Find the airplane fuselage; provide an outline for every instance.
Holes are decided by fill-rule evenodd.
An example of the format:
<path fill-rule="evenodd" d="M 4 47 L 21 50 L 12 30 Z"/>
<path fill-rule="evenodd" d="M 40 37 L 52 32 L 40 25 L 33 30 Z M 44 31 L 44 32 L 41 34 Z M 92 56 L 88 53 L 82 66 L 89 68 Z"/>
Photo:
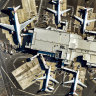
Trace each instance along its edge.
<path fill-rule="evenodd" d="M 46 90 L 47 89 L 50 77 L 51 66 L 48 70 L 48 71 L 46 75 L 46 79 L 45 88 L 45 92 Z"/>
<path fill-rule="evenodd" d="M 20 30 L 20 26 L 17 14 L 18 13 L 14 12 L 14 23 L 15 21 L 14 27 L 17 37 L 17 39 L 20 46 L 21 44 L 21 39 Z"/>
<path fill-rule="evenodd" d="M 75 93 L 76 89 L 78 83 L 79 71 L 78 71 L 76 75 L 76 78 L 74 78 L 74 85 L 73 90 Z"/>
<path fill-rule="evenodd" d="M 87 24 L 88 13 L 86 8 L 85 13 L 83 23 L 83 32 L 85 32 Z"/>

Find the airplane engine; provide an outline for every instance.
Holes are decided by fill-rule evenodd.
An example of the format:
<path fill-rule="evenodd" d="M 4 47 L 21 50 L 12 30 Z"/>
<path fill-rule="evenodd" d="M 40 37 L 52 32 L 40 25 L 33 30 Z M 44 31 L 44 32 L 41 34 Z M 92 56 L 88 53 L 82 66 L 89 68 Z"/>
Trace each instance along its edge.
<path fill-rule="evenodd" d="M 91 25 L 89 24 L 91 23 L 87 23 L 87 26 Z"/>
<path fill-rule="evenodd" d="M 14 31 L 11 31 L 11 34 L 14 34 Z"/>

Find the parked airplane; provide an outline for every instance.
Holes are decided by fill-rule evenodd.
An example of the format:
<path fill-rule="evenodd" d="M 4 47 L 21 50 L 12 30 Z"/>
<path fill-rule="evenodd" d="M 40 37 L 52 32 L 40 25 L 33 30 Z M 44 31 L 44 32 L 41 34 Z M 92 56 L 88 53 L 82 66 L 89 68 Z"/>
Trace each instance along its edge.
<path fill-rule="evenodd" d="M 41 77 L 35 80 L 43 80 L 44 78 L 45 82 L 45 85 L 43 82 L 44 86 L 41 90 L 42 91 L 51 92 L 55 89 L 53 87 L 49 87 L 48 85 L 50 80 L 51 81 L 55 83 L 60 83 L 52 77 L 51 76 L 50 74 L 51 70 L 51 66 L 47 69 L 46 70 L 45 76 Z"/>
<path fill-rule="evenodd" d="M 82 32 L 84 33 L 88 30 L 86 30 L 86 26 L 87 26 L 92 22 L 96 21 L 96 19 L 90 20 L 88 20 L 88 11 L 93 9 L 91 8 L 85 8 L 83 9 L 82 9 L 84 13 L 84 18 L 79 18 L 81 17 L 74 16 L 75 19 L 81 23 L 82 28 Z"/>
<path fill-rule="evenodd" d="M 14 16 L 14 25 L 11 25 L 0 23 L 0 26 L 7 29 L 13 31 L 11 32 L 15 31 L 16 33 L 19 46 L 21 46 L 22 42 L 21 41 L 21 32 L 27 25 L 33 21 L 36 17 L 34 17 L 31 19 L 21 24 L 19 24 L 18 16 L 17 15 L 17 11 L 20 7 L 20 4 L 19 6 L 11 8 L 12 7 L 8 7 L 9 10 L 15 13 L 13 14 Z"/>
<path fill-rule="evenodd" d="M 74 83 L 73 90 L 74 91 L 68 94 L 74 95 L 77 95 L 78 96 L 77 92 L 76 94 L 76 90 L 77 84 L 78 84 L 84 87 L 88 87 L 80 81 L 78 80 L 79 76 L 79 69 L 75 74 L 77 75 L 75 76 L 77 77 L 73 78 L 74 79 L 66 82 L 64 82 L 64 84 L 73 83 Z"/>
<path fill-rule="evenodd" d="M 59 9 L 55 10 L 48 8 L 46 9 L 48 10 L 53 13 L 54 13 L 56 18 L 58 18 L 55 20 L 57 20 L 56 24 L 58 25 L 58 24 L 62 23 L 66 24 L 65 23 L 61 21 L 61 15 L 62 15 L 68 11 L 71 9 L 69 9 L 62 11 L 60 10 L 61 4 L 60 4 L 62 0 L 58 0 L 56 1 L 52 1 L 52 3 L 57 5 L 58 7 L 57 8 Z"/>

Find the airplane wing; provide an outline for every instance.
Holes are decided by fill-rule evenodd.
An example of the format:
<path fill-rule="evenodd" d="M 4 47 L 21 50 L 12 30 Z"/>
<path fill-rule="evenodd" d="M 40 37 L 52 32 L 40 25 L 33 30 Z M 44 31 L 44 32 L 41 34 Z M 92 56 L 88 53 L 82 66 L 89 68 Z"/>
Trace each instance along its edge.
<path fill-rule="evenodd" d="M 64 82 L 64 84 L 73 83 L 74 83 L 74 80 L 69 80 L 71 81 Z"/>
<path fill-rule="evenodd" d="M 0 23 L 0 26 L 9 30 L 14 31 L 15 31 L 14 26 L 12 25 Z"/>
<path fill-rule="evenodd" d="M 96 31 L 85 30 L 85 34 L 86 33 L 96 34 Z M 96 67 L 96 64 L 92 64 L 88 63 L 86 64 L 88 65 Z"/>
<path fill-rule="evenodd" d="M 45 91 L 48 92 L 53 92 L 53 91 L 48 89 L 47 87 Z"/>
<path fill-rule="evenodd" d="M 33 59 L 37 57 L 41 54 L 37 54 L 29 59 L 32 60 L 30 61 L 35 60 Z"/>
<path fill-rule="evenodd" d="M 80 86 L 87 87 L 87 86 L 80 81 L 78 79 L 78 83 Z"/>
<path fill-rule="evenodd" d="M 57 83 L 59 83 L 59 82 L 50 76 L 50 81 Z"/>
<path fill-rule="evenodd" d="M 87 20 L 87 23 L 95 22 L 96 20 L 96 19 L 92 19 L 94 20 Z"/>
<path fill-rule="evenodd" d="M 46 76 L 42 76 L 44 77 L 37 78 L 36 80 L 41 80 L 46 79 Z"/>
<path fill-rule="evenodd" d="M 20 25 L 20 30 L 22 30 L 29 24 L 37 17 L 35 15 L 33 18 L 21 24 Z"/>
<path fill-rule="evenodd" d="M 78 21 L 82 23 L 83 23 L 83 19 L 79 17 L 74 15 L 74 18 Z"/>
<path fill-rule="evenodd" d="M 74 74 L 75 73 L 77 72 L 73 70 L 65 67 L 62 67 L 61 70 L 67 71 Z"/>
<path fill-rule="evenodd" d="M 55 14 L 56 16 L 57 12 L 54 10 L 49 8 L 47 8 L 47 10 Z"/>
<path fill-rule="evenodd" d="M 68 10 L 61 11 L 61 15 L 62 15 L 68 11 L 72 10 L 70 9 L 66 9 Z"/>

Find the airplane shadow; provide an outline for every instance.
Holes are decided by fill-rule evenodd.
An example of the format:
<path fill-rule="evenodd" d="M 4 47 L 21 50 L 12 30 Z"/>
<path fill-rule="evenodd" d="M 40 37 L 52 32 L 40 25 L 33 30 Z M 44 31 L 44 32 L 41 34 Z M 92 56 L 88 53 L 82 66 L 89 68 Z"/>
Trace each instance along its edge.
<path fill-rule="evenodd" d="M 81 66 L 82 67 L 86 67 L 84 68 L 88 67 L 86 65 L 87 61 L 83 60 L 83 56 L 78 56 L 76 62 L 80 62 Z"/>
<path fill-rule="evenodd" d="M 25 49 L 25 45 L 30 45 L 28 44 L 32 41 L 33 35 L 32 33 L 32 35 L 24 36 L 23 37 L 22 44 L 22 48 Z M 28 31 L 24 32 L 27 33 L 28 33 Z M 23 32 L 22 31 L 22 33 L 23 33 Z"/>
<path fill-rule="evenodd" d="M 11 25 L 14 24 L 14 16 L 10 10 L 6 9 L 2 9 L 1 12 L 8 15 L 9 17 L 9 21 Z"/>
<path fill-rule="evenodd" d="M 45 70 L 45 73 L 47 69 L 45 67 L 43 63 L 41 58 L 39 57 L 41 56 L 36 57 L 38 58 L 39 63 L 42 70 Z"/>
<path fill-rule="evenodd" d="M 14 20 L 14 16 L 10 10 L 6 9 L 2 9 L 1 12 L 8 15 L 9 19 L 9 21 L 10 25 L 14 25 L 15 24 Z M 12 36 L 12 37 L 15 44 L 18 45 L 17 37 L 15 32 L 11 33 L 13 32 L 8 29 L 4 27 L 0 26 L 2 28 L 10 32 L 8 33 L 13 35 Z"/>

